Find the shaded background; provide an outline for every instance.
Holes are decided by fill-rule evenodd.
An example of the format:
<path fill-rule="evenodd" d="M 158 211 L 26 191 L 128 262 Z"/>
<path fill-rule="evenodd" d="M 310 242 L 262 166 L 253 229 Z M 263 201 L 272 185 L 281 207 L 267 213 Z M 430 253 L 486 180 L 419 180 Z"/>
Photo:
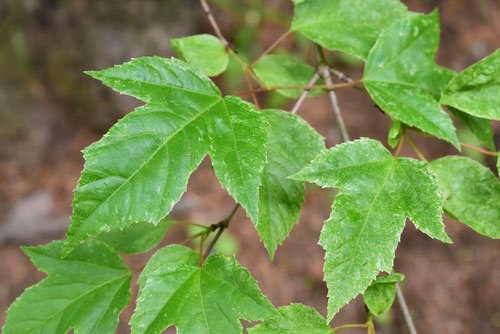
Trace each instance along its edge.
<path fill-rule="evenodd" d="M 118 119 L 138 105 L 136 100 L 115 93 L 83 74 L 82 70 L 105 68 L 144 55 L 170 56 L 169 39 L 197 33 L 213 33 L 196 0 L 145 1 L 39 0 L 0 0 L 0 327 L 5 322 L 5 309 L 26 288 L 42 278 L 19 249 L 19 245 L 44 243 L 64 236 L 71 210 L 72 192 L 83 166 L 80 150 L 98 139 Z M 480 236 L 455 221 L 446 220 L 447 230 L 456 244 L 445 245 L 427 238 L 408 224 L 397 252 L 395 270 L 406 274 L 404 289 L 417 326 L 422 333 L 500 333 L 500 250 L 499 243 Z M 229 230 L 239 261 L 250 270 L 276 306 L 300 301 L 326 314 L 326 287 L 322 280 L 323 251 L 317 244 L 322 222 L 328 217 L 333 194 L 310 186 L 301 220 L 285 243 L 279 248 L 274 262 L 270 261 L 252 225 L 242 212 L 238 213 Z M 442 22 L 442 40 L 437 62 L 459 71 L 500 47 L 500 0 L 476 0 L 405 1 L 411 10 L 427 12 L 439 6 Z M 289 27 L 293 11 L 291 2 L 286 0 L 212 0 L 214 12 L 225 34 L 243 57 L 253 59 Z M 190 180 L 188 191 L 172 211 L 175 219 L 211 224 L 225 216 L 234 203 L 220 187 L 207 160 Z M 367 136 L 385 141 L 390 122 L 361 91 L 346 89 L 337 93 L 351 137 Z M 340 141 L 326 95 L 306 101 L 299 113 L 327 138 L 328 147 Z M 429 159 L 458 152 L 446 143 L 412 134 Z M 227 73 L 215 79 L 227 94 L 246 90 L 237 66 L 231 65 Z M 359 297 L 335 317 L 334 323 L 363 322 L 365 316 L 362 301 Z M 314 47 L 301 37 L 284 40 L 280 47 L 302 56 L 314 64 Z M 395 308 L 377 323 L 378 333 L 405 333 L 399 314 Z M 356 78 L 361 77 L 361 68 L 354 60 L 330 52 L 329 57 L 337 68 Z M 265 106 L 289 109 L 293 102 L 272 94 L 260 94 L 260 102 Z M 163 244 L 185 240 L 188 232 L 185 226 L 175 225 L 169 230 Z M 124 311 L 118 333 L 128 333 L 127 323 L 134 305 Z M 140 268 L 146 260 L 146 255 L 126 258 L 131 268 Z M 476 144 L 466 130 L 458 129 L 463 141 Z M 494 160 L 475 156 L 493 169 Z M 496 143 L 499 147 L 500 130 L 498 122 L 495 126 Z M 412 151 L 405 147 L 401 154 L 413 157 Z M 363 333 L 354 329 L 345 332 Z"/>

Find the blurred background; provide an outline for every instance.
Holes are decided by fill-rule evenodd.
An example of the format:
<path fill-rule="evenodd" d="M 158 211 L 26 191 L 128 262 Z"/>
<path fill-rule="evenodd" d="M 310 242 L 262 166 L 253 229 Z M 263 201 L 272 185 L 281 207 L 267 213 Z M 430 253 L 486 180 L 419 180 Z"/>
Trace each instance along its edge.
<path fill-rule="evenodd" d="M 172 56 L 169 39 L 199 33 L 214 33 L 196 0 L 99 1 L 95 0 L 0 0 L 0 328 L 5 320 L 5 310 L 22 291 L 42 278 L 19 249 L 19 245 L 33 245 L 64 237 L 71 212 L 72 193 L 83 166 L 80 150 L 100 138 L 114 122 L 140 104 L 134 99 L 119 95 L 82 73 L 86 69 L 100 69 L 145 55 Z M 397 252 L 395 270 L 407 274 L 403 288 L 420 333 L 500 333 L 500 248 L 498 243 L 476 234 L 456 221 L 446 220 L 447 230 L 456 244 L 445 245 L 428 238 L 408 224 Z M 264 292 L 276 306 L 298 301 L 314 307 L 321 313 L 326 314 L 326 288 L 322 278 L 323 251 L 317 243 L 322 223 L 329 215 L 333 193 L 309 186 L 300 223 L 278 251 L 274 262 L 270 261 L 251 223 L 240 210 L 221 245 L 228 252 L 236 252 L 240 262 L 250 269 Z M 437 7 L 441 10 L 442 32 L 438 63 L 459 71 L 500 47 L 500 0 L 409 0 L 404 2 L 414 11 L 428 12 Z M 241 57 L 252 60 L 290 27 L 293 8 L 290 0 L 215 0 L 210 2 L 223 31 Z M 207 160 L 191 178 L 187 192 L 173 210 L 172 216 L 177 220 L 211 224 L 224 217 L 233 205 L 232 200 L 218 184 Z M 338 91 L 339 102 L 351 137 L 367 136 L 386 142 L 390 122 L 360 90 L 346 89 Z M 327 145 L 331 146 L 340 141 L 326 95 L 305 101 L 299 113 L 327 138 Z M 447 154 L 459 154 L 451 145 L 413 133 L 413 137 L 429 160 Z M 228 72 L 214 79 L 224 92 L 233 94 L 246 90 L 240 68 L 231 62 Z M 315 47 L 297 34 L 287 38 L 278 49 L 285 49 L 315 64 Z M 405 333 L 399 311 L 395 307 L 377 321 L 378 333 Z M 333 324 L 365 321 L 362 299 L 358 297 L 340 312 Z M 362 68 L 358 61 L 330 52 L 328 57 L 336 68 L 355 78 L 361 78 Z M 259 94 L 259 100 L 264 107 L 290 109 L 294 102 L 275 94 Z M 182 241 L 192 232 L 184 225 L 173 225 L 162 244 Z M 118 333 L 129 333 L 127 322 L 133 310 L 132 304 L 122 315 Z M 141 268 L 149 255 L 126 257 L 131 268 Z M 463 154 L 471 155 L 494 170 L 494 160 L 464 149 Z M 467 130 L 458 128 L 462 142 L 479 145 Z M 500 128 L 498 122 L 494 126 L 496 146 L 500 147 Z M 403 147 L 402 155 L 414 156 L 409 147 Z M 364 333 L 353 328 L 349 333 Z"/>

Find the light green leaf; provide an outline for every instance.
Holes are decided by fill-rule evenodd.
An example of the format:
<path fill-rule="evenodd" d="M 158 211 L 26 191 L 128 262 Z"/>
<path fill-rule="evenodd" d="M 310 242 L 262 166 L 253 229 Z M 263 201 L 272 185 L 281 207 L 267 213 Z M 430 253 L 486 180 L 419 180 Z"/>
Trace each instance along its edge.
<path fill-rule="evenodd" d="M 37 267 L 49 276 L 45 279 L 26 290 L 11 306 L 7 312 L 7 320 L 3 330 L 4 334 L 23 334 L 38 333 L 63 334 L 73 329 L 75 333 L 81 334 L 106 333 L 114 333 L 118 322 L 118 315 L 128 304 L 130 296 L 130 285 L 131 273 L 117 254 L 106 245 L 102 243 L 94 241 L 79 245 L 72 254 L 61 260 L 61 252 L 64 242 L 56 241 L 46 245 L 35 247 L 22 247 L 24 252 Z"/>
<path fill-rule="evenodd" d="M 160 333 L 170 326 L 176 326 L 177 334 L 194 333 L 231 333 L 240 334 L 243 329 L 238 319 L 255 320 L 260 320 L 277 315 L 272 305 L 261 293 L 256 282 L 246 270 L 238 264 L 234 258 L 224 258 L 220 253 L 208 257 L 203 266 L 199 267 L 199 254 L 185 247 L 178 245 L 171 245 L 160 250 L 153 256 L 138 280 L 141 286 L 135 312 L 131 319 L 132 333 Z"/>
<path fill-rule="evenodd" d="M 394 301 L 396 292 L 396 284 L 404 280 L 404 275 L 397 273 L 392 274 L 383 276 L 376 277 L 378 278 L 368 287 L 364 293 L 364 300 L 365 304 L 371 313 L 376 316 L 380 315 L 388 311 L 392 305 Z"/>
<path fill-rule="evenodd" d="M 440 103 L 454 107 L 466 113 L 479 117 L 489 119 L 500 120 L 500 49 L 456 75 L 449 83 L 442 95 Z"/>
<path fill-rule="evenodd" d="M 303 182 L 289 179 L 287 177 L 297 172 L 311 162 L 324 148 L 324 140 L 318 133 L 299 117 L 280 110 L 267 110 L 263 113 L 270 125 L 267 137 L 267 152 L 268 160 L 262 175 L 262 183 L 259 194 L 259 216 L 256 222 L 256 227 L 260 237 L 267 249 L 271 258 L 273 257 L 276 249 L 288 235 L 293 227 L 298 221 L 304 195 L 304 187 Z"/>
<path fill-rule="evenodd" d="M 373 99 L 390 117 L 447 141 L 460 148 L 454 127 L 450 118 L 441 108 L 438 99 L 442 90 L 451 77 L 452 72 L 435 64 L 434 59 L 439 40 L 439 19 L 437 11 L 427 15 L 415 15 L 403 20 L 398 21 L 389 28 L 383 31 L 369 54 L 365 68 L 363 80 L 368 91 Z"/>
<path fill-rule="evenodd" d="M 403 130 L 404 132 L 401 122 L 397 121 L 393 121 L 388 134 L 388 144 L 393 148 L 395 148 L 399 142 L 400 142 L 403 135 L 404 135 Z"/>
<path fill-rule="evenodd" d="M 229 60 L 229 56 L 224 46 L 218 38 L 212 35 L 204 34 L 181 38 L 171 39 L 171 45 L 173 49 L 179 56 L 183 60 L 192 65 L 208 76 L 216 76 L 224 72 L 227 68 Z"/>
<path fill-rule="evenodd" d="M 198 166 L 205 155 L 209 152 L 221 183 L 247 211 L 251 218 L 256 220 L 261 171 L 265 162 L 265 147 L 266 121 L 256 108 L 234 97 L 222 98 L 220 91 L 208 78 L 179 60 L 156 57 L 144 57 L 106 70 L 87 73 L 114 89 L 145 101 L 146 105 L 137 109 L 116 123 L 102 139 L 84 150 L 85 166 L 77 187 L 73 204 L 74 210 L 63 255 L 67 255 L 76 244 L 99 234 L 113 230 L 121 230 L 135 222 L 148 222 L 156 224 L 166 216 L 185 190 L 189 176 Z"/>
<path fill-rule="evenodd" d="M 292 26 L 292 31 L 298 31 L 313 41 L 328 49 L 342 51 L 355 56 L 361 59 L 365 59 L 380 33 L 398 19 L 402 19 L 410 15 L 405 6 L 399 0 L 295 0 L 295 11 Z"/>
<path fill-rule="evenodd" d="M 279 316 L 264 321 L 260 324 L 248 330 L 248 334 L 330 334 L 334 334 L 333 330 L 328 325 L 327 321 L 314 309 L 301 304 L 291 304 L 287 306 L 278 307 Z"/>
<path fill-rule="evenodd" d="M 455 218 L 467 225 L 480 234 L 493 238 L 500 238 L 500 182 L 490 170 L 473 160 L 465 157 L 452 156 L 449 156 L 433 161 L 431 165 L 434 172 L 437 176 L 439 185 L 444 199 L 444 208 L 448 212 Z"/>
<path fill-rule="evenodd" d="M 160 243 L 164 237 L 167 230 L 172 223 L 171 219 L 167 217 L 156 225 L 150 223 L 144 222 L 135 223 L 127 227 L 123 230 L 114 230 L 98 235 L 96 239 L 106 243 L 107 244 L 118 252 L 132 254 L 145 253 Z"/>
<path fill-rule="evenodd" d="M 315 73 L 315 69 L 311 66 L 304 63 L 299 59 L 290 55 L 282 54 L 275 54 L 265 56 L 258 62 L 253 67 L 254 72 L 258 78 L 266 87 L 281 86 L 294 86 L 298 85 L 303 86 L 307 85 Z M 301 94 L 303 90 L 299 89 L 286 89 L 282 90 L 277 90 L 278 93 L 290 98 L 298 98 Z M 313 96 L 321 92 L 321 90 L 316 89 L 309 92 L 310 96 Z"/>
<path fill-rule="evenodd" d="M 324 270 L 324 275 L 329 291 L 329 300 L 328 307 L 330 320 L 340 308 L 370 285 L 380 271 L 392 272 L 394 254 L 407 217 L 423 232 L 444 242 L 452 242 L 443 230 L 441 201 L 438 186 L 427 163 L 407 158 L 395 158 L 377 141 L 369 139 L 361 139 L 339 145 L 323 153 L 308 166 L 293 176 L 294 179 L 310 181 L 324 187 L 337 187 L 342 190 L 336 197 L 330 218 L 326 221 L 320 236 L 320 243 L 326 251 Z"/>
<path fill-rule="evenodd" d="M 470 115 L 452 107 L 448 107 L 449 111 L 457 117 L 472 133 L 476 138 L 490 150 L 495 150 L 495 146 L 494 142 L 492 125 L 490 120 Z"/>

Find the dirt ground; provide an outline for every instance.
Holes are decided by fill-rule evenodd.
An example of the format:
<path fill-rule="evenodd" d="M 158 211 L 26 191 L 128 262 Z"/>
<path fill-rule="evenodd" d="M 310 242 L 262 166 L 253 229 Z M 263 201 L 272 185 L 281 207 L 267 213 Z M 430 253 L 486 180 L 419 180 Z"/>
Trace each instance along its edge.
<path fill-rule="evenodd" d="M 172 37 L 211 31 L 196 1 L 170 1 L 166 4 L 154 1 L 120 3 L 113 1 L 90 6 L 90 1 L 79 0 L 66 5 L 46 0 L 35 6 L 33 1 L 0 0 L 0 45 L 11 45 L 0 50 L 0 283 L 0 327 L 4 323 L 7 306 L 26 288 L 42 278 L 19 249 L 19 245 L 44 243 L 63 236 L 71 211 L 72 194 L 83 165 L 80 150 L 96 140 L 118 119 L 138 105 L 136 101 L 111 92 L 81 74 L 83 69 L 107 67 L 135 56 L 155 54 L 169 56 L 168 40 Z M 491 334 L 500 332 L 500 243 L 481 236 L 455 221 L 447 219 L 446 227 L 455 244 L 446 245 L 430 239 L 408 224 L 397 252 L 395 270 L 406 275 L 403 288 L 420 333 L 472 333 Z M 333 194 L 309 185 L 305 203 L 299 223 L 278 251 L 274 261 L 270 261 L 251 223 L 242 211 L 238 212 L 228 231 L 239 242 L 237 258 L 257 279 L 263 291 L 276 306 L 300 301 L 326 314 L 326 287 L 322 279 L 323 250 L 317 244 L 323 221 L 329 216 Z M 475 0 L 420 1 L 406 1 L 412 10 L 427 12 L 438 6 L 443 24 L 438 63 L 460 71 L 500 47 L 500 2 L 496 0 Z M 219 185 L 211 168 L 210 161 L 206 160 L 191 178 L 187 192 L 173 210 L 174 219 L 211 224 L 224 217 L 233 205 L 232 200 Z M 355 90 L 340 90 L 337 96 L 352 138 L 371 137 L 386 142 L 389 121 L 362 92 Z M 340 141 L 326 96 L 306 100 L 299 113 L 326 138 L 329 147 Z M 459 153 L 446 143 L 412 134 L 428 159 Z M 333 323 L 363 322 L 365 314 L 361 298 L 356 298 L 336 316 Z M 287 28 L 272 22 L 262 22 L 256 36 L 261 49 L 272 42 Z M 406 333 L 399 314 L 395 309 L 377 324 L 378 334 Z M 215 11 L 230 39 L 235 38 L 236 17 L 217 7 Z M 185 226 L 177 225 L 171 228 L 162 245 L 186 239 Z M 266 6 L 284 13 L 293 11 L 289 0 L 267 1 Z M 140 268 L 150 254 L 126 257 L 126 261 L 133 268 Z M 128 333 L 127 321 L 133 310 L 132 304 L 123 314 L 118 333 Z M 344 64 L 339 67 L 355 79 L 361 77 L 361 69 Z M 495 124 L 496 145 L 500 147 L 500 126 Z M 405 146 L 401 155 L 413 156 L 412 151 Z M 288 48 L 296 47 L 290 39 L 282 45 Z M 486 159 L 485 163 L 493 168 L 495 161 Z M 345 333 L 364 333 L 353 329 Z M 251 1 L 240 1 L 246 6 Z"/>

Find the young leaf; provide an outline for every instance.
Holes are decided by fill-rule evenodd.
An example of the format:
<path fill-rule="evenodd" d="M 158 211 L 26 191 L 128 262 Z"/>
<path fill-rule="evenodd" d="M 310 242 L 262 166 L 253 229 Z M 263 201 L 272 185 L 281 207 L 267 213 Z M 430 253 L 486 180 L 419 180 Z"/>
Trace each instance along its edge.
<path fill-rule="evenodd" d="M 427 163 L 407 158 L 395 158 L 377 141 L 369 139 L 361 139 L 339 145 L 323 153 L 308 166 L 293 176 L 294 179 L 310 181 L 324 187 L 338 187 L 342 191 L 336 197 L 330 218 L 326 221 L 320 236 L 320 243 L 326 251 L 324 273 L 329 291 L 328 311 L 330 320 L 337 311 L 351 299 L 368 287 L 380 271 L 391 272 L 395 250 L 400 238 L 406 218 L 411 219 L 416 226 L 425 233 L 444 242 L 452 242 L 443 229 L 441 200 L 437 184 Z"/>
<path fill-rule="evenodd" d="M 127 227 L 123 230 L 114 230 L 102 234 L 96 237 L 96 239 L 104 242 L 118 252 L 132 254 L 145 253 L 162 241 L 167 230 L 172 223 L 171 219 L 167 217 L 156 225 L 145 222 L 141 222 L 135 223 Z"/>
<path fill-rule="evenodd" d="M 470 115 L 452 107 L 448 107 L 449 111 L 453 114 L 464 124 L 465 124 L 475 137 L 490 150 L 495 150 L 495 146 L 494 142 L 492 125 L 490 120 Z"/>
<path fill-rule="evenodd" d="M 440 103 L 454 107 L 462 111 L 475 116 L 488 119 L 500 120 L 500 83 L 500 49 L 456 75 L 449 83 L 442 95 Z"/>
<path fill-rule="evenodd" d="M 279 316 L 263 321 L 262 323 L 248 330 L 248 334 L 331 334 L 335 333 L 328 325 L 327 321 L 314 309 L 301 304 L 291 304 L 287 306 L 278 307 Z"/>
<path fill-rule="evenodd" d="M 401 122 L 397 121 L 393 121 L 388 134 L 388 144 L 394 149 L 401 140 L 403 135 L 404 135 Z"/>
<path fill-rule="evenodd" d="M 311 66 L 304 63 L 299 59 L 290 55 L 282 54 L 274 54 L 265 56 L 253 66 L 254 71 L 256 75 L 266 87 L 279 86 L 284 86 L 307 85 L 315 73 L 315 69 Z M 298 98 L 301 94 L 303 90 L 299 89 L 288 89 L 284 90 L 277 90 L 278 93 L 290 98 Z M 321 92 L 321 90 L 310 90 L 310 96 L 313 96 Z"/>
<path fill-rule="evenodd" d="M 434 172 L 437 176 L 439 185 L 444 199 L 444 208 L 448 212 L 455 218 L 461 221 L 480 234 L 496 239 L 500 238 L 500 182 L 491 171 L 474 160 L 465 157 L 449 156 L 431 162 L 431 166 Z"/>
<path fill-rule="evenodd" d="M 270 125 L 267 137 L 267 151 L 268 161 L 262 174 L 262 183 L 259 193 L 259 214 L 256 226 L 259 236 L 268 250 L 270 257 L 273 257 L 276 249 L 289 234 L 293 226 L 297 223 L 303 201 L 304 191 L 303 181 L 297 181 L 286 178 L 309 164 L 324 148 L 324 140 L 318 133 L 299 117 L 280 110 L 267 110 L 263 113 Z"/>
<path fill-rule="evenodd" d="M 180 38 L 172 39 L 171 42 L 172 49 L 178 54 L 181 59 L 192 65 L 208 76 L 216 76 L 224 72 L 228 66 L 229 56 L 224 46 L 219 39 L 212 35 L 204 34 Z"/>
<path fill-rule="evenodd" d="M 43 246 L 22 248 L 37 268 L 47 273 L 48 277 L 32 287 L 28 288 L 11 306 L 7 312 L 8 316 L 3 332 L 4 334 L 17 333 L 48 333 L 63 334 L 73 329 L 75 333 L 83 334 L 104 333 L 114 333 L 118 322 L 118 315 L 127 306 L 130 296 L 130 285 L 131 273 L 117 254 L 106 245 L 102 243 L 94 241 L 79 245 L 70 256 L 61 260 L 61 252 L 64 242 L 56 241 Z"/>
<path fill-rule="evenodd" d="M 153 256 L 138 280 L 141 286 L 135 312 L 131 319 L 132 333 L 160 333 L 168 327 L 174 325 L 178 334 L 191 333 L 241 333 L 243 329 L 238 319 L 255 320 L 261 320 L 277 315 L 272 305 L 261 293 L 256 282 L 247 271 L 238 264 L 234 258 L 229 259 L 217 254 L 208 257 L 203 266 L 199 267 L 199 254 L 185 247 L 178 245 L 171 245 L 160 250 Z"/>
<path fill-rule="evenodd" d="M 379 34 L 396 20 L 408 17 L 409 13 L 404 5 L 399 0 L 294 0 L 295 10 L 292 26 L 292 31 L 298 31 L 313 41 L 328 49 L 342 51 L 365 60 L 369 51 L 374 44 Z"/>
<path fill-rule="evenodd" d="M 220 91 L 208 78 L 179 60 L 156 57 L 144 57 L 106 70 L 87 73 L 114 89 L 145 101 L 146 105 L 137 109 L 116 123 L 102 139 L 83 151 L 86 163 L 77 187 L 73 204 L 74 210 L 63 255 L 68 255 L 77 243 L 102 233 L 123 228 L 137 222 L 150 222 L 156 224 L 166 216 L 185 190 L 189 176 L 197 167 L 205 155 L 210 152 L 217 174 L 221 179 L 222 184 L 248 212 L 252 219 L 256 219 L 261 172 L 265 161 L 265 140 L 267 125 L 263 116 L 252 106 L 234 97 L 222 98 Z"/>
<path fill-rule="evenodd" d="M 452 72 L 436 65 L 433 60 L 436 52 L 439 40 L 439 19 L 437 11 L 427 15 L 415 15 L 403 20 L 398 21 L 389 28 L 382 32 L 369 54 L 365 68 L 363 80 L 368 91 L 375 102 L 392 118 L 419 129 L 451 143 L 461 149 L 451 119 L 441 108 L 438 101 L 439 96 L 442 90 L 452 76 Z"/>
<path fill-rule="evenodd" d="M 394 273 L 392 274 L 383 276 L 379 276 L 366 290 L 363 295 L 364 300 L 365 304 L 370 312 L 371 313 L 376 316 L 380 315 L 388 311 L 392 305 L 394 301 L 396 292 L 396 284 L 404 280 L 404 274 Z"/>

